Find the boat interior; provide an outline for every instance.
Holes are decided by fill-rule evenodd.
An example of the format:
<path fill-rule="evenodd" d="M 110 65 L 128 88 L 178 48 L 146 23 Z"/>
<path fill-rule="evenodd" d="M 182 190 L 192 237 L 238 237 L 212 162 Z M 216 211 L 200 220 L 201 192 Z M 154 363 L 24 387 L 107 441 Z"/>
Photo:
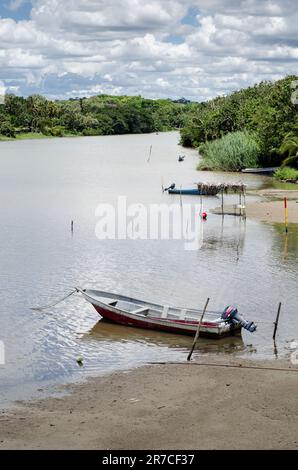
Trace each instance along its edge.
<path fill-rule="evenodd" d="M 189 309 L 181 309 L 173 307 L 152 305 L 140 301 L 116 299 L 98 295 L 97 300 L 102 303 L 116 308 L 124 312 L 140 316 L 173 320 L 184 320 L 197 322 L 199 317 L 202 312 Z M 211 320 L 212 313 L 206 313 L 206 320 L 216 322 L 220 321 L 220 315 L 217 313 L 213 313 L 217 318 L 212 317 Z"/>

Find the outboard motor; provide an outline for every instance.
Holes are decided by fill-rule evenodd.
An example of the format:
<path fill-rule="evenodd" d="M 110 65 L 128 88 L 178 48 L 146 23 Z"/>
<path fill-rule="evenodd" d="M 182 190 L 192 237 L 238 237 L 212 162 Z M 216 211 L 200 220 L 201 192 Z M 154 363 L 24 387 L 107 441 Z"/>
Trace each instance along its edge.
<path fill-rule="evenodd" d="M 221 318 L 225 321 L 232 323 L 240 323 L 243 328 L 251 332 L 252 333 L 256 331 L 257 327 L 258 326 L 253 323 L 255 322 L 250 322 L 245 320 L 239 315 L 238 310 L 237 308 L 231 306 L 227 306 L 221 316 Z"/>

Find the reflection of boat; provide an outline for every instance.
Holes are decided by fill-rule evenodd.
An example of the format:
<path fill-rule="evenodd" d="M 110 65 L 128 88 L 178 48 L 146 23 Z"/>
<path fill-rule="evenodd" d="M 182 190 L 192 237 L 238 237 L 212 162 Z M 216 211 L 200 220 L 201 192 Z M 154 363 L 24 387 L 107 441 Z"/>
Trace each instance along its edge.
<path fill-rule="evenodd" d="M 130 342 L 147 343 L 175 349 L 189 349 L 192 339 L 185 335 L 176 335 L 171 333 L 148 330 L 144 330 L 132 327 L 128 328 L 122 325 L 112 323 L 102 318 L 88 332 L 81 338 L 86 341 L 90 340 L 114 342 L 122 343 L 125 342 Z M 204 352 L 226 352 L 243 351 L 246 347 L 240 334 L 235 336 L 224 337 L 219 341 L 207 338 L 202 338 L 200 349 Z"/>
<path fill-rule="evenodd" d="M 197 330 L 200 317 L 202 311 L 191 309 L 184 309 L 173 307 L 168 307 L 150 303 L 120 295 L 101 291 L 85 289 L 83 290 L 77 289 L 89 303 L 91 303 L 98 313 L 104 318 L 119 324 L 154 330 L 166 331 L 173 333 L 194 335 Z M 218 338 L 233 334 L 240 331 L 242 326 L 254 332 L 253 323 L 246 322 L 237 316 L 237 310 L 230 307 L 225 309 L 222 314 L 207 312 L 205 319 L 201 322 L 200 331 L 201 336 Z"/>

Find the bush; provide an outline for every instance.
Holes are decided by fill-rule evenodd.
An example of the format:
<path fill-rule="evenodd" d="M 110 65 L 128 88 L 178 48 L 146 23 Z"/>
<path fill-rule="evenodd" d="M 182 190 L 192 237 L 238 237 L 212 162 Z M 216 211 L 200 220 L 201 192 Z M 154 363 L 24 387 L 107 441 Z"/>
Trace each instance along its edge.
<path fill-rule="evenodd" d="M 283 180 L 283 181 L 288 180 L 298 181 L 298 170 L 295 169 L 290 167 L 281 167 L 276 171 L 275 176 L 276 179 Z"/>
<path fill-rule="evenodd" d="M 64 136 L 65 128 L 62 126 L 56 126 L 52 128 L 51 127 L 50 134 L 54 137 L 62 137 Z"/>
<path fill-rule="evenodd" d="M 239 132 L 230 133 L 217 140 L 204 143 L 199 148 L 200 152 L 203 157 L 203 159 L 198 166 L 198 170 L 210 170 L 233 171 L 238 171 L 246 167 L 257 167 L 260 154 L 260 147 L 255 135 L 246 131 L 237 131 Z"/>
<path fill-rule="evenodd" d="M 102 135 L 102 131 L 99 129 L 89 128 L 85 128 L 87 129 L 83 129 L 82 134 L 84 136 L 98 136 Z"/>
<path fill-rule="evenodd" d="M 6 137 L 14 138 L 16 137 L 15 130 L 11 123 L 7 120 L 3 120 L 5 121 L 0 122 L 0 135 L 2 135 Z"/>

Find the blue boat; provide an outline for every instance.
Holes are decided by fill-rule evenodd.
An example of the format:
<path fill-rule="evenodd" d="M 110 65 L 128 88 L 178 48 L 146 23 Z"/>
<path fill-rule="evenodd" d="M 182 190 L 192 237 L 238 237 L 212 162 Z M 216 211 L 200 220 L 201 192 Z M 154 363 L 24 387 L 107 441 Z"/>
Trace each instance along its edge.
<path fill-rule="evenodd" d="M 168 192 L 169 194 L 173 194 L 190 195 L 205 195 L 207 194 L 203 192 L 198 190 L 199 189 L 169 189 Z"/>
<path fill-rule="evenodd" d="M 220 189 L 216 186 L 203 185 L 199 185 L 195 188 L 184 189 L 182 188 L 176 188 L 176 184 L 173 184 L 169 187 L 164 189 L 164 191 L 168 191 L 169 194 L 183 195 L 200 196 L 205 196 L 209 195 L 214 196 L 218 193 Z"/>

